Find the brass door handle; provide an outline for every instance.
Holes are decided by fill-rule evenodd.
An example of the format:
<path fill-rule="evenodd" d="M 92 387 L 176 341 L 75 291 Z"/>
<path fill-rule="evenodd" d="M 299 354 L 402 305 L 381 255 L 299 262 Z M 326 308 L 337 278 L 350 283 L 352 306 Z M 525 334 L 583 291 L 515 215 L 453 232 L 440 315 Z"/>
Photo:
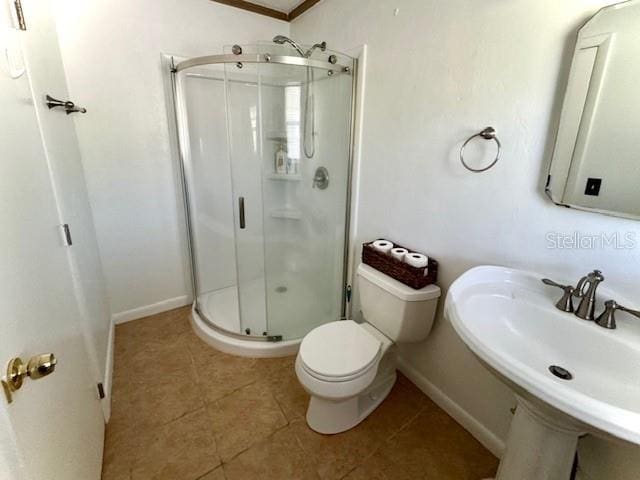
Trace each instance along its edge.
<path fill-rule="evenodd" d="M 20 357 L 13 358 L 9 363 L 7 367 L 6 378 L 1 381 L 8 403 L 12 403 L 13 399 L 13 393 L 22 387 L 25 377 L 28 377 L 34 380 L 40 379 L 49 375 L 55 371 L 57 360 L 53 353 L 41 354 L 31 357 L 26 366 Z"/>

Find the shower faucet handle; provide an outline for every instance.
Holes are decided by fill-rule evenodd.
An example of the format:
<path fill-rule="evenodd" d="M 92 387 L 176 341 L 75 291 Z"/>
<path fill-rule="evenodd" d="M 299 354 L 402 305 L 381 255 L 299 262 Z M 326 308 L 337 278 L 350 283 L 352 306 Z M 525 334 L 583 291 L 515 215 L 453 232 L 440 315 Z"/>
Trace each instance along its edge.
<path fill-rule="evenodd" d="M 327 188 L 329 184 L 329 173 L 326 167 L 321 166 L 316 169 L 313 179 L 312 186 L 314 188 L 318 187 L 321 191 Z"/>

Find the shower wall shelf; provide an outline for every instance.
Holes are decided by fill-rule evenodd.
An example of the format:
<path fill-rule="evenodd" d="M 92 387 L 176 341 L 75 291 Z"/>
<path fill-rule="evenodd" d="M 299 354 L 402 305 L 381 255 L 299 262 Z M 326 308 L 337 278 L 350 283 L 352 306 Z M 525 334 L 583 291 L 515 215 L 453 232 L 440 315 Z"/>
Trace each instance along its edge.
<path fill-rule="evenodd" d="M 271 173 L 267 175 L 267 179 L 279 181 L 297 182 L 301 181 L 301 175 L 297 174 L 283 174 Z"/>
<path fill-rule="evenodd" d="M 294 209 L 286 208 L 278 209 L 271 211 L 270 216 L 273 218 L 293 220 L 302 220 L 302 212 L 298 210 Z"/>
<path fill-rule="evenodd" d="M 282 134 L 278 133 L 275 133 L 268 135 L 264 138 L 268 141 L 276 142 L 281 143 L 287 143 L 290 139 L 290 137 L 283 133 Z M 314 130 L 313 134 L 318 136 L 319 132 L 316 130 Z"/>

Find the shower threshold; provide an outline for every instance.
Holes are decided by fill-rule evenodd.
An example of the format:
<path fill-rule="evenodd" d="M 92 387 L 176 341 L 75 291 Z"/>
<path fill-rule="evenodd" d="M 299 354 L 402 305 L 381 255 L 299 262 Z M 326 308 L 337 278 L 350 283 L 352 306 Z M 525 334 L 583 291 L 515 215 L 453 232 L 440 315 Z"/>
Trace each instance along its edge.
<path fill-rule="evenodd" d="M 197 336 L 206 343 L 218 350 L 228 354 L 246 357 L 258 358 L 279 357 L 295 355 L 298 351 L 301 339 L 288 340 L 284 340 L 276 342 L 264 340 L 258 340 L 248 337 L 244 338 L 238 335 L 231 334 L 210 324 L 206 319 L 202 318 L 196 309 L 194 304 L 192 308 L 191 323 L 194 330 Z"/>

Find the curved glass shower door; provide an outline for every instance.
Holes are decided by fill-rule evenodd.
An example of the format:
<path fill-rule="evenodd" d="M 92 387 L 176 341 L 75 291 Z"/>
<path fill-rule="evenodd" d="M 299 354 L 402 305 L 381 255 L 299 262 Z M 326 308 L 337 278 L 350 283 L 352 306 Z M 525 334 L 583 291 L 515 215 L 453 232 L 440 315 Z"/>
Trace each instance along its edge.
<path fill-rule="evenodd" d="M 344 287 L 345 242 L 348 201 L 352 76 L 340 74 L 331 75 L 324 69 L 284 65 L 260 64 L 261 98 L 263 131 L 262 146 L 263 173 L 262 177 L 265 266 L 266 305 L 269 331 L 287 338 L 300 338 L 317 326 L 341 318 Z M 278 150 L 284 148 L 289 165 L 284 174 L 276 172 L 275 159 Z"/>
<path fill-rule="evenodd" d="M 225 75 L 223 63 L 194 67 L 175 75 L 175 98 L 184 180 L 187 199 L 187 215 L 196 305 L 201 315 L 224 331 L 238 334 L 242 331 L 238 303 L 235 233 L 231 168 L 229 161 L 227 121 L 225 106 L 226 102 Z"/>
<path fill-rule="evenodd" d="M 198 311 L 213 325 L 228 332 L 256 339 L 284 340 L 300 338 L 318 325 L 340 319 L 344 306 L 346 242 L 349 202 L 351 121 L 352 117 L 353 60 L 339 55 L 339 65 L 333 68 L 326 52 L 314 62 L 293 56 L 289 48 L 267 44 L 251 47 L 243 46 L 244 55 L 208 57 L 218 62 L 194 59 L 197 64 L 180 69 L 176 77 L 178 116 L 188 200 L 192 251 Z M 274 61 L 261 61 L 272 56 Z"/>
<path fill-rule="evenodd" d="M 246 335 L 272 335 L 268 328 L 266 306 L 263 207 L 261 176 L 261 153 L 260 87 L 258 81 L 258 64 L 244 64 L 241 69 L 235 64 L 225 64 L 228 139 L 229 145 L 229 161 L 231 168 L 231 182 L 234 208 L 238 307 L 242 326 L 242 332 Z"/>

